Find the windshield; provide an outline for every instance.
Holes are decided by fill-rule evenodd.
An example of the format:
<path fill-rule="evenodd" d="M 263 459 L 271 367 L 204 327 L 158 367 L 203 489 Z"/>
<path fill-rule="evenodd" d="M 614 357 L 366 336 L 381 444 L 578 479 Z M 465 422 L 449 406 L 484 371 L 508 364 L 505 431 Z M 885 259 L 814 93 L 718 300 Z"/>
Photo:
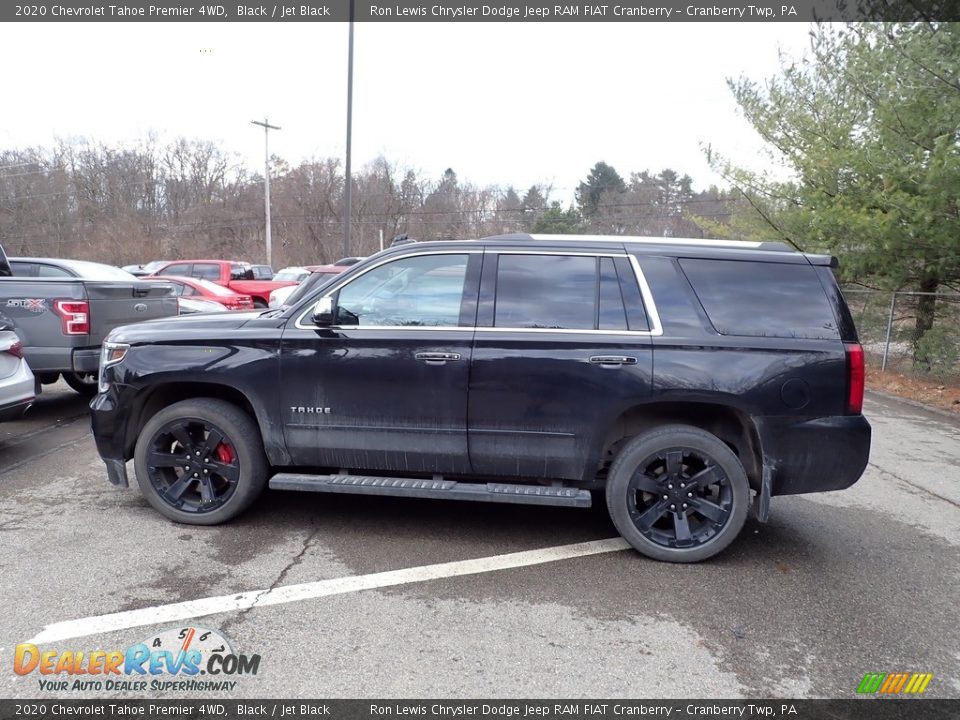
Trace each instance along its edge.
<path fill-rule="evenodd" d="M 287 268 L 276 273 L 273 278 L 274 281 L 286 281 L 301 282 L 311 273 L 303 268 Z"/>
<path fill-rule="evenodd" d="M 315 289 L 324 285 L 331 279 L 339 274 L 335 272 L 316 272 L 309 275 L 309 277 L 300 284 L 283 303 L 284 306 L 290 306 L 296 304 L 304 297 Z"/>

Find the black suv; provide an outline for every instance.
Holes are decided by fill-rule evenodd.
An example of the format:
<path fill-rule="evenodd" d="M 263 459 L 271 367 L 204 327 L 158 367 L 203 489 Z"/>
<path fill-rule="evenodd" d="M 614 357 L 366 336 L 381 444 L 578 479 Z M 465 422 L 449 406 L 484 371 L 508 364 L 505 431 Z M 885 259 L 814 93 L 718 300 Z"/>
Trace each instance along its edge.
<path fill-rule="evenodd" d="M 133 457 L 140 490 L 156 509 L 176 522 L 207 525 L 224 522 L 249 506 L 266 486 L 279 489 L 586 507 L 601 490 L 617 530 L 642 554 L 680 563 L 708 558 L 734 541 L 751 507 L 765 521 L 771 496 L 843 489 L 857 481 L 867 464 L 871 430 L 861 411 L 864 383 L 863 355 L 850 313 L 834 278 L 832 257 L 796 253 L 783 244 L 658 238 L 508 235 L 473 241 L 410 243 L 371 256 L 285 310 L 186 317 L 119 328 L 104 342 L 99 393 L 92 403 L 95 438 L 113 484 L 128 485 L 125 462 Z"/>

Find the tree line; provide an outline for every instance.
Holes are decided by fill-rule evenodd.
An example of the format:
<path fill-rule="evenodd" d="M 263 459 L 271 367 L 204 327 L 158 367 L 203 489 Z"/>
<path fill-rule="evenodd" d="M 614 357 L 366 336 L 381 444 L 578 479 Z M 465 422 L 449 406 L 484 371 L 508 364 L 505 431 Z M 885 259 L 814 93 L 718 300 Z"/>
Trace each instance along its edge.
<path fill-rule="evenodd" d="M 11 255 L 63 256 L 121 264 L 187 257 L 219 257 L 262 261 L 264 254 L 263 175 L 248 168 L 219 145 L 201 140 L 178 139 L 164 145 L 150 139 L 130 149 L 101 144 L 59 142 L 52 147 L 0 151 L 0 242 Z M 536 184 L 522 191 L 512 186 L 480 186 L 460 178 L 452 168 L 436 179 L 379 157 L 352 175 L 351 254 L 367 255 L 402 232 L 419 239 L 461 239 L 516 232 L 545 232 L 704 236 L 695 219 L 699 214 L 721 221 L 731 216 L 732 195 L 716 188 L 695 192 L 692 179 L 672 171 L 632 173 L 625 182 L 607 163 L 599 162 L 576 191 L 576 202 L 564 207 L 549 184 Z M 275 156 L 271 161 L 271 208 L 274 266 L 328 263 L 342 256 L 345 175 L 339 158 L 312 159 L 295 165 Z"/>

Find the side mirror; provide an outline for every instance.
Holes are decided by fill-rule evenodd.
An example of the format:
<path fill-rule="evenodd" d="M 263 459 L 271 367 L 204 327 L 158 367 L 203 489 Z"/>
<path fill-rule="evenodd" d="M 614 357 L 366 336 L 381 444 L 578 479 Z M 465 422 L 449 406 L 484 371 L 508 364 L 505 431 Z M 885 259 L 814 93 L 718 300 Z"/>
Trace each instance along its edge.
<path fill-rule="evenodd" d="M 333 300 L 331 296 L 325 296 L 320 299 L 315 307 L 312 317 L 312 322 L 319 327 L 331 327 L 334 323 L 334 317 Z"/>

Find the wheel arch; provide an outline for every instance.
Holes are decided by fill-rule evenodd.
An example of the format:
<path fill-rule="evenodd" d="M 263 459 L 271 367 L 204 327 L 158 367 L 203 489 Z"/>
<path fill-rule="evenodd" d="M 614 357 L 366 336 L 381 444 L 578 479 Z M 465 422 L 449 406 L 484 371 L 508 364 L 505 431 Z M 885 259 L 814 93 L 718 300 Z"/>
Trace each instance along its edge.
<path fill-rule="evenodd" d="M 751 488 L 760 491 L 763 471 L 761 441 L 756 424 L 750 416 L 742 410 L 726 404 L 697 401 L 669 401 L 632 406 L 620 414 L 612 423 L 604 438 L 600 457 L 602 467 L 610 462 L 621 445 L 631 438 L 666 424 L 681 424 L 693 426 L 715 435 L 734 451 L 744 468 Z"/>
<path fill-rule="evenodd" d="M 222 400 L 238 407 L 254 419 L 260 431 L 268 458 L 273 459 L 275 445 L 269 432 L 269 419 L 257 412 L 256 406 L 244 392 L 233 386 L 212 382 L 194 381 L 164 383 L 143 388 L 136 396 L 133 405 L 133 410 L 124 441 L 124 456 L 128 458 L 132 457 L 138 436 L 149 419 L 163 409 L 173 404 L 184 400 L 200 398 L 210 398 Z"/>

